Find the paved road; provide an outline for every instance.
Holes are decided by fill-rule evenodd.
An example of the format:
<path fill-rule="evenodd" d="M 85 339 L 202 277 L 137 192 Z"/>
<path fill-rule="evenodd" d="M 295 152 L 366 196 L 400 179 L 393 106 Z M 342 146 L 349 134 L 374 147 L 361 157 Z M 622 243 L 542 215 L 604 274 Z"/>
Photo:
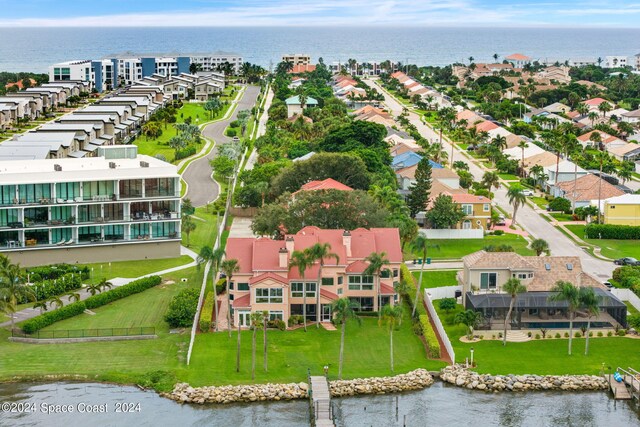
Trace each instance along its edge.
<path fill-rule="evenodd" d="M 217 149 L 215 146 L 209 154 L 192 162 L 183 173 L 183 178 L 188 185 L 188 189 L 185 198 L 189 198 L 194 206 L 203 206 L 217 198 L 219 193 L 219 185 L 213 180 L 210 162 L 217 154 Z M 248 86 L 246 89 L 235 110 L 227 119 L 212 123 L 204 127 L 202 133 L 205 137 L 215 141 L 216 144 L 223 144 L 232 140 L 223 134 L 229 123 L 236 119 L 238 111 L 250 109 L 255 105 L 260 90 L 258 86 Z"/>
<path fill-rule="evenodd" d="M 530 206 L 526 205 L 518 209 L 516 219 L 518 224 L 534 237 L 544 239 L 549 243 L 552 255 L 565 256 L 579 256 L 582 262 L 583 269 L 587 272 L 604 281 L 611 277 L 611 274 L 615 267 L 612 262 L 604 261 L 593 257 L 582 249 L 537 213 Z M 439 140 L 439 134 L 421 121 L 418 115 L 410 111 L 408 117 L 410 122 L 415 125 L 420 133 L 428 140 Z M 364 79 L 366 84 L 377 89 L 384 94 L 386 106 L 396 116 L 402 112 L 404 106 L 393 98 L 374 81 Z M 463 154 L 458 148 L 453 146 L 453 161 L 464 160 L 469 166 L 469 170 L 476 180 L 480 180 L 485 171 Z M 508 200 L 505 187 L 501 187 L 495 193 L 494 201 L 512 215 L 513 209 Z M 452 144 L 447 140 L 443 138 L 443 147 L 451 155 Z"/>

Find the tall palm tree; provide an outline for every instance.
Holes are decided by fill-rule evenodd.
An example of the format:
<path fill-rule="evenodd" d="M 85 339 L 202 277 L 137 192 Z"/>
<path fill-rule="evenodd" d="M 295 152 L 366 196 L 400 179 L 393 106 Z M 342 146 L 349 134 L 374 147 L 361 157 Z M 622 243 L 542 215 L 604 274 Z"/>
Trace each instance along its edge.
<path fill-rule="evenodd" d="M 516 225 L 516 216 L 518 208 L 526 203 L 526 197 L 523 193 L 522 187 L 512 186 L 507 192 L 507 196 L 509 200 L 509 203 L 513 205 L 514 210 L 512 220 L 512 225 Z"/>
<path fill-rule="evenodd" d="M 401 305 L 392 306 L 386 305 L 380 310 L 381 316 L 379 319 L 379 325 L 385 324 L 389 327 L 390 337 L 390 359 L 391 371 L 394 372 L 394 362 L 393 339 L 393 333 L 394 329 L 401 324 L 403 314 L 403 310 Z"/>
<path fill-rule="evenodd" d="M 525 140 L 521 140 L 517 146 L 517 147 L 521 149 L 522 156 L 521 157 L 521 176 L 524 177 L 525 175 L 525 158 L 524 153 L 525 155 L 525 149 L 529 146 L 527 142 Z"/>
<path fill-rule="evenodd" d="M 482 318 L 482 313 L 469 309 L 468 310 L 457 313 L 454 318 L 454 324 L 464 324 L 467 328 L 467 338 L 470 339 L 472 338 L 474 329 L 478 326 Z"/>
<path fill-rule="evenodd" d="M 251 320 L 252 338 L 252 360 L 251 379 L 254 380 L 255 378 L 255 373 L 256 351 L 256 335 L 257 329 L 262 328 L 264 316 L 263 312 L 257 311 L 250 315 Z"/>
<path fill-rule="evenodd" d="M 586 340 L 585 347 L 585 355 L 588 355 L 589 347 L 589 337 L 590 331 L 591 317 L 597 317 L 600 312 L 600 299 L 595 293 L 593 287 L 579 287 L 579 299 L 581 308 L 587 312 L 587 327 L 585 336 Z"/>
<path fill-rule="evenodd" d="M 356 310 L 359 309 L 359 305 L 346 297 L 343 297 L 333 302 L 332 307 L 332 313 L 336 322 L 341 325 L 341 337 L 340 346 L 339 363 L 338 380 L 342 379 L 342 371 L 344 356 L 344 347 L 346 326 L 347 320 L 356 320 L 360 325 L 361 319 L 356 314 Z"/>
<path fill-rule="evenodd" d="M 67 296 L 67 297 L 69 301 L 78 302 L 81 298 L 81 297 L 80 293 L 71 291 L 63 295 Z M 34 306 L 35 308 L 35 305 Z"/>
<path fill-rule="evenodd" d="M 110 282 L 109 282 L 104 278 L 102 278 L 100 282 L 96 285 L 100 288 L 101 292 L 107 289 L 111 289 L 113 286 L 114 285 Z"/>
<path fill-rule="evenodd" d="M 510 295 L 511 299 L 508 311 L 505 317 L 504 323 L 503 346 L 506 346 L 507 332 L 507 325 L 511 318 L 511 316 L 518 294 L 526 292 L 526 287 L 522 284 L 520 280 L 516 278 L 510 278 L 502 287 L 502 291 Z"/>
<path fill-rule="evenodd" d="M 54 305 L 56 306 L 56 309 L 62 308 L 61 307 L 65 304 L 59 296 L 53 296 L 49 298 L 47 302 L 50 307 Z"/>
<path fill-rule="evenodd" d="M 603 151 L 599 151 L 596 155 L 596 159 L 599 163 L 599 172 L 600 172 L 599 176 L 598 197 L 598 222 L 600 223 L 602 218 L 601 217 L 602 205 L 601 207 L 602 193 L 602 184 L 603 180 L 602 175 L 603 169 L 603 165 L 606 160 L 608 160 L 608 154 Z"/>
<path fill-rule="evenodd" d="M 562 301 L 568 304 L 567 310 L 569 318 L 569 333 L 568 354 L 572 355 L 573 322 L 576 312 L 580 306 L 580 296 L 578 287 L 567 281 L 558 281 L 551 291 L 556 293 L 548 298 L 551 301 Z"/>
<path fill-rule="evenodd" d="M 214 313 L 216 321 L 215 322 L 214 330 L 218 333 L 218 322 L 219 324 L 218 312 L 217 293 L 216 278 L 223 258 L 225 254 L 224 248 L 219 248 L 215 250 L 208 246 L 201 247 L 201 249 L 196 260 L 198 269 L 201 264 L 211 262 L 212 266 L 212 286 L 214 294 Z"/>
<path fill-rule="evenodd" d="M 386 252 L 376 253 L 378 252 L 374 252 L 365 258 L 365 260 L 368 264 L 367 268 L 363 272 L 364 275 L 373 275 L 376 282 L 377 304 L 378 314 L 379 320 L 381 316 L 381 310 L 380 279 L 380 275 L 382 270 L 385 265 L 389 265 L 390 261 L 386 257 Z"/>
<path fill-rule="evenodd" d="M 34 310 L 35 308 L 39 308 L 40 310 L 40 314 L 43 314 L 43 312 L 48 310 L 48 301 L 46 300 L 39 300 L 41 301 L 37 301 L 33 306 Z"/>
<path fill-rule="evenodd" d="M 225 274 L 226 278 L 226 294 L 227 316 L 227 323 L 228 335 L 231 339 L 231 320 L 230 293 L 230 283 L 232 278 L 235 273 L 240 271 L 239 261 L 236 259 L 225 259 L 221 264 L 221 271 Z"/>
<path fill-rule="evenodd" d="M 426 263 L 427 253 L 428 248 L 439 248 L 439 246 L 430 242 L 425 235 L 419 233 L 410 245 L 413 251 L 421 253 L 421 265 L 419 279 L 418 284 L 416 287 L 416 291 L 415 298 L 412 311 L 412 317 L 416 316 L 415 315 L 417 306 L 422 285 L 424 267 Z"/>
<path fill-rule="evenodd" d="M 589 114 L 589 107 L 585 104 L 581 103 L 576 107 L 576 111 L 582 116 L 585 116 Z"/>
<path fill-rule="evenodd" d="M 532 240 L 530 247 L 531 246 L 532 251 L 533 249 L 536 253 L 538 257 L 539 256 L 544 252 L 548 252 L 549 250 L 549 245 L 547 241 L 543 239 L 539 238 Z"/>
<path fill-rule="evenodd" d="M 264 181 L 260 181 L 254 184 L 253 185 L 254 189 L 261 195 L 261 206 L 264 207 L 265 199 L 265 197 L 270 187 L 268 182 Z"/>
<path fill-rule="evenodd" d="M 603 117 L 606 117 L 606 113 L 612 110 L 612 106 L 608 103 L 610 102 L 603 102 L 598 106 L 598 110 L 603 113 Z"/>
<path fill-rule="evenodd" d="M 101 288 L 99 283 L 97 284 L 89 284 L 86 288 L 87 291 L 93 296 L 101 292 Z"/>
<path fill-rule="evenodd" d="M 593 111 L 590 111 L 587 116 L 588 118 L 591 122 L 591 126 L 593 129 L 595 121 L 595 120 L 599 119 L 597 118 L 599 117 L 597 112 Z"/>
<path fill-rule="evenodd" d="M 267 322 L 269 319 L 269 312 L 265 310 L 265 311 L 262 312 L 263 316 L 263 351 L 263 368 L 266 373 L 268 370 L 267 347 Z"/>
<path fill-rule="evenodd" d="M 238 322 L 237 329 L 237 335 L 236 356 L 236 372 L 240 372 L 240 361 L 241 341 L 241 327 L 240 322 Z"/>
<path fill-rule="evenodd" d="M 190 234 L 196 229 L 196 225 L 191 216 L 192 215 L 185 215 L 187 214 L 183 215 L 181 226 L 181 230 L 185 233 L 187 237 L 186 242 L 186 246 L 189 247 L 190 245 Z"/>
<path fill-rule="evenodd" d="M 319 262 L 319 266 L 317 280 L 316 305 L 316 325 L 318 329 L 320 326 L 320 317 L 321 313 L 320 298 L 320 291 L 322 279 L 322 271 L 324 266 L 325 260 L 331 258 L 335 259 L 337 265 L 339 261 L 339 256 L 331 251 L 331 245 L 328 243 L 317 243 L 307 249 L 309 257 L 311 263 Z"/>
<path fill-rule="evenodd" d="M 489 193 L 489 198 L 491 201 L 491 189 L 493 188 L 498 189 L 500 186 L 500 179 L 498 173 L 495 171 L 488 171 L 483 174 L 482 181 L 482 185 L 486 188 Z"/>
<path fill-rule="evenodd" d="M 291 258 L 289 262 L 289 271 L 293 268 L 297 268 L 302 280 L 303 308 L 303 321 L 305 333 L 307 330 L 306 300 L 307 289 L 306 291 L 305 273 L 308 268 L 313 264 L 311 260 L 307 251 L 300 251 L 296 250 L 291 254 Z"/>
<path fill-rule="evenodd" d="M 11 314 L 11 329 L 14 330 L 15 319 L 13 315 L 17 308 L 19 301 L 26 299 L 29 301 L 35 301 L 35 295 L 33 290 L 30 286 L 26 285 L 24 274 L 19 265 L 15 264 L 7 264 L 5 268 L 0 273 L 1 278 L 0 287 L 0 300 L 4 301 L 4 311 Z"/>

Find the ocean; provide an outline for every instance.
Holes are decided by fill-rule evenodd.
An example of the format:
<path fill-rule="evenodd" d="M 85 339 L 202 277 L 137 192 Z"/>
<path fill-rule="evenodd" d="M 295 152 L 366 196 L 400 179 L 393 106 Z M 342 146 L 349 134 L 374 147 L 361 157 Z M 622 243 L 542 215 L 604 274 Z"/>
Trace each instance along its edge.
<path fill-rule="evenodd" d="M 0 28 L 0 71 L 23 71 L 46 72 L 49 65 L 66 60 L 98 59 L 111 54 L 129 51 L 139 53 L 181 53 L 208 52 L 220 50 L 240 53 L 246 61 L 266 66 L 278 63 L 283 53 L 309 53 L 315 63 L 320 56 L 328 63 L 335 61 L 343 62 L 350 58 L 372 62 L 386 59 L 423 65 L 445 65 L 456 61 L 467 62 L 471 55 L 477 62 L 492 61 L 494 52 L 503 57 L 515 53 L 522 53 L 537 59 L 602 58 L 608 55 L 621 55 L 632 56 L 640 52 L 640 29 L 546 28 L 458 28 L 436 27 L 429 28 L 355 27 L 289 27 L 173 28 Z"/>

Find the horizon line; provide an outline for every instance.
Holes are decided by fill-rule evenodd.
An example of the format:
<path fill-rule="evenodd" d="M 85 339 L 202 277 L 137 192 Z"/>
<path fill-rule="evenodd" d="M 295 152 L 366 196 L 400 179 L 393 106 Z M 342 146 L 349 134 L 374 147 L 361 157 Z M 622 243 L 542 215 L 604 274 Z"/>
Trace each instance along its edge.
<path fill-rule="evenodd" d="M 355 23 L 346 25 L 332 24 L 316 24 L 312 25 L 300 24 L 286 24 L 282 25 L 270 24 L 235 25 L 111 25 L 46 25 L 0 25 L 0 30 L 5 29 L 40 29 L 44 28 L 59 29 L 67 28 L 72 29 L 109 28 L 137 29 L 154 28 L 218 28 L 220 29 L 255 28 L 338 28 L 347 29 L 355 27 L 360 28 L 388 28 L 405 29 L 409 28 L 416 29 L 441 28 L 488 29 L 592 29 L 615 30 L 640 30 L 640 24 L 636 27 L 630 26 L 619 26 L 607 24 L 569 24 L 565 25 L 549 24 L 500 24 L 487 22 L 486 24 L 477 24 L 469 25 L 448 23 L 446 24 L 439 24 L 405 25 L 399 23 L 373 24 L 368 23 L 364 24 Z"/>

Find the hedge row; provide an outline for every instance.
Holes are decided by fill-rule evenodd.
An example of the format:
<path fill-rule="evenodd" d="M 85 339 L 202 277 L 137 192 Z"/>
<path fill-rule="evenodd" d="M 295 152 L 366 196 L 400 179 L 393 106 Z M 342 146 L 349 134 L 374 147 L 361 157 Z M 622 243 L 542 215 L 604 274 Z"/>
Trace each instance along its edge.
<path fill-rule="evenodd" d="M 441 350 L 440 345 L 435 332 L 431 325 L 428 315 L 424 314 L 419 316 L 420 323 L 422 330 L 423 335 L 425 339 L 429 352 L 431 358 L 440 358 L 441 354 Z"/>
<path fill-rule="evenodd" d="M 66 305 L 61 308 L 35 317 L 24 322 L 21 327 L 25 333 L 30 334 L 59 321 L 73 317 L 82 313 L 87 309 L 96 308 L 127 296 L 144 291 L 159 284 L 162 279 L 158 276 L 152 276 L 134 281 L 128 284 L 100 294 L 90 297 L 84 301 L 80 301 Z"/>
<path fill-rule="evenodd" d="M 179 160 L 192 156 L 196 154 L 196 147 L 192 145 L 192 146 L 187 147 L 180 149 L 176 149 L 175 152 L 174 156 L 174 160 Z"/>
<path fill-rule="evenodd" d="M 80 288 L 82 280 L 80 274 L 69 273 L 56 279 L 48 280 L 42 280 L 33 284 L 37 291 L 35 295 L 38 301 L 45 300 L 51 297 L 61 295 L 69 291 Z M 20 305 L 30 301 L 25 295 L 17 301 Z"/>
<path fill-rule="evenodd" d="M 54 265 L 44 266 L 28 268 L 26 271 L 28 272 L 30 282 L 34 283 L 49 279 L 50 280 L 56 279 L 68 273 L 80 274 L 83 280 L 89 278 L 90 272 L 89 268 L 85 266 L 81 268 L 77 266 L 68 264 L 56 264 Z"/>
<path fill-rule="evenodd" d="M 84 300 L 87 309 L 94 309 L 114 301 L 143 291 L 161 284 L 161 276 L 150 276 L 132 282 L 128 284 L 90 297 Z"/>
<path fill-rule="evenodd" d="M 605 239 L 630 240 L 640 239 L 640 226 L 615 225 L 611 224 L 589 224 L 585 229 L 586 238 L 596 239 L 600 238 Z"/>
<path fill-rule="evenodd" d="M 416 287 L 417 285 L 411 272 L 405 263 L 402 263 L 400 270 L 401 276 L 401 280 L 407 292 L 405 296 L 408 299 L 412 309 L 416 304 L 415 297 Z M 420 315 L 426 314 L 426 310 L 423 303 L 423 294 L 419 293 L 416 312 Z"/>
<path fill-rule="evenodd" d="M 213 314 L 214 308 L 214 293 L 212 290 L 208 290 L 206 295 L 200 315 L 200 321 L 205 320 L 211 322 Z"/>

